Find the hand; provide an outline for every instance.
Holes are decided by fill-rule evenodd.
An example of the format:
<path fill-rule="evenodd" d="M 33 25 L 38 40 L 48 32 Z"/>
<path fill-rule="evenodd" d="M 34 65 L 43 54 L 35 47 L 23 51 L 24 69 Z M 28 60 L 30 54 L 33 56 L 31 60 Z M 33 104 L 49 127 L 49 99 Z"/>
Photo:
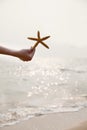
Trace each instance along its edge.
<path fill-rule="evenodd" d="M 29 49 L 23 49 L 19 51 L 18 52 L 17 57 L 21 59 L 23 61 L 31 61 L 35 53 L 35 49 L 32 48 L 32 47 Z"/>

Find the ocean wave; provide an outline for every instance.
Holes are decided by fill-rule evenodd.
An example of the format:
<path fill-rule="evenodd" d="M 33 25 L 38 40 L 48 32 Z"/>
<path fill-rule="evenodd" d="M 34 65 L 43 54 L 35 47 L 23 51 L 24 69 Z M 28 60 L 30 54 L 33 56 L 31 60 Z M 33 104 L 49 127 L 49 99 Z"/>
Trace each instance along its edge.
<path fill-rule="evenodd" d="M 34 117 L 39 116 L 40 116 L 53 113 L 60 112 L 58 113 L 62 112 L 60 113 L 67 112 L 74 112 L 78 111 L 83 108 L 86 108 L 87 107 L 87 103 L 85 104 L 84 102 L 84 105 L 78 104 L 79 105 L 75 104 L 74 104 L 70 106 L 65 105 L 67 106 L 58 106 L 44 107 L 30 106 L 24 107 L 20 107 L 13 109 L 8 110 L 8 112 L 6 113 L 0 114 L 0 127 L 3 127 L 13 125 L 22 121 L 27 120 Z"/>
<path fill-rule="evenodd" d="M 87 70 L 81 70 L 68 68 L 60 68 L 59 70 L 62 72 L 70 72 L 81 73 L 84 74 L 82 73 L 87 73 Z"/>
<path fill-rule="evenodd" d="M 87 91 L 87 87 L 86 82 L 87 78 L 87 68 L 85 64 L 85 67 L 80 65 L 76 66 L 75 63 L 69 65 L 67 64 L 60 64 L 59 62 L 53 65 L 54 64 L 47 64 L 45 61 L 45 65 L 40 62 L 40 64 L 36 64 L 32 66 L 28 64 L 24 65 L 15 65 L 15 68 L 8 66 L 6 69 L 6 65 L 3 69 L 0 70 L 1 73 L 0 78 L 1 78 L 0 101 L 1 110 L 0 117 L 0 127 L 9 126 L 7 125 L 12 125 L 21 121 L 26 120 L 33 117 L 58 112 L 73 112 L 78 111 L 83 108 L 87 106 L 87 94 L 86 96 Z M 5 73 L 3 75 L 3 71 L 4 69 Z M 5 112 L 3 112 L 3 107 L 5 110 Z M 24 105 L 23 103 L 24 100 Z"/>

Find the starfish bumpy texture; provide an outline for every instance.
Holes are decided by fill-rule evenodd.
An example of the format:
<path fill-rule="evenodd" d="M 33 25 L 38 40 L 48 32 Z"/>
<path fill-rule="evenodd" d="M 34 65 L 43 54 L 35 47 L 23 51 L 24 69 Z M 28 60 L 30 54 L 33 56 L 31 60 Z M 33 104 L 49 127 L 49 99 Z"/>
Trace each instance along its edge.
<path fill-rule="evenodd" d="M 34 44 L 33 48 L 38 47 L 36 46 L 40 43 L 44 46 L 49 49 L 49 48 L 43 41 L 48 39 L 50 36 L 48 36 L 41 38 L 40 36 L 40 32 L 38 30 L 37 34 L 37 38 L 28 37 L 28 39 L 36 41 L 35 46 Z"/>

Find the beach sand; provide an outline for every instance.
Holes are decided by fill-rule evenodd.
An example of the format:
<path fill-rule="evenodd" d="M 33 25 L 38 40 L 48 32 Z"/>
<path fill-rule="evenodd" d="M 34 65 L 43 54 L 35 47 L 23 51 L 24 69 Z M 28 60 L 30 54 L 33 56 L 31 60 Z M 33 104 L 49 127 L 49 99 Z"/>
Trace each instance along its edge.
<path fill-rule="evenodd" d="M 17 124 L 11 126 L 7 126 L 2 128 L 0 128 L 0 130 L 87 130 L 87 110 L 86 108 L 81 110 L 80 110 L 77 112 L 72 112 L 58 113 L 50 114 L 37 117 L 32 118 L 26 121 L 23 121 Z M 83 123 L 84 122 L 86 123 Z"/>
<path fill-rule="evenodd" d="M 80 124 L 79 125 L 79 126 L 69 129 L 70 130 L 87 130 L 87 122 L 85 122 Z"/>

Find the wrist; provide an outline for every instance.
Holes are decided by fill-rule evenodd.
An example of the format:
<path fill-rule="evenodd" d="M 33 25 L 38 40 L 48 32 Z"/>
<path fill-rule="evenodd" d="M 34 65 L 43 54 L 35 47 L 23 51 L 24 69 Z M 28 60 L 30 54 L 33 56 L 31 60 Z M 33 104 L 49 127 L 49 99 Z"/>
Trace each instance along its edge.
<path fill-rule="evenodd" d="M 18 57 L 19 53 L 18 52 L 20 51 L 10 50 L 9 55 L 16 57 Z"/>

